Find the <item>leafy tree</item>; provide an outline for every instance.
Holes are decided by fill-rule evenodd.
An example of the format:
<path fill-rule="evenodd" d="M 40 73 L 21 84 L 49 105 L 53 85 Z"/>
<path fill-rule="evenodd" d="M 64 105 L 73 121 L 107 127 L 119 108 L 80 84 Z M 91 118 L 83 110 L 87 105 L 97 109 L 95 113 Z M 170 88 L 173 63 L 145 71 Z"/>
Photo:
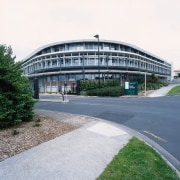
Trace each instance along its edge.
<path fill-rule="evenodd" d="M 32 97 L 32 93 L 30 90 L 29 82 L 27 78 L 23 76 L 22 77 L 21 62 L 15 62 L 15 57 L 12 57 L 13 53 L 11 47 L 7 47 L 6 45 L 0 45 L 0 128 L 5 128 L 19 123 L 23 121 L 28 121 L 32 120 L 33 114 L 33 107 L 35 102 Z"/>

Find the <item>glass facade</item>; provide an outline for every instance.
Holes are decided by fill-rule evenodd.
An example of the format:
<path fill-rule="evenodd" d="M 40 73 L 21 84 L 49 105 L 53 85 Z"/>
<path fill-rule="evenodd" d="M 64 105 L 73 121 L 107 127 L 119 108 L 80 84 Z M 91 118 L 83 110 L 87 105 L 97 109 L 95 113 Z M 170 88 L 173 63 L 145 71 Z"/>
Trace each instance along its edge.
<path fill-rule="evenodd" d="M 84 79 L 95 80 L 99 79 L 99 76 L 102 80 L 114 78 L 122 80 L 124 78 L 128 76 L 130 77 L 143 76 L 145 72 L 149 75 L 153 73 L 158 76 L 165 81 L 169 80 L 171 76 L 171 64 L 154 55 L 134 46 L 129 44 L 112 41 L 99 41 L 99 60 L 98 57 L 98 44 L 96 40 L 83 40 L 81 41 L 73 41 L 56 43 L 55 45 L 51 45 L 38 49 L 38 52 L 34 53 L 27 58 L 23 62 L 23 69 L 24 75 L 31 79 L 35 77 L 39 77 L 40 82 L 41 86 L 48 86 L 47 88 L 44 87 L 39 89 L 44 90 L 51 89 L 50 86 L 57 87 L 63 83 L 61 82 L 67 82 L 72 83 L 78 80 Z"/>

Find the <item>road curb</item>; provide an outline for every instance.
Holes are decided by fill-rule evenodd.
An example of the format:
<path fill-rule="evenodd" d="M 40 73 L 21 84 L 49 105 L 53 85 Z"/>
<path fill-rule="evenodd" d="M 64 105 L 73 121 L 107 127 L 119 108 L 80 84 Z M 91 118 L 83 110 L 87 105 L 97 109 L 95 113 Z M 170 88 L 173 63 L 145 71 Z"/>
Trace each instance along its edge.
<path fill-rule="evenodd" d="M 159 145 L 154 141 L 139 132 L 132 129 L 123 125 L 118 124 L 118 123 L 108 121 L 103 119 L 88 116 L 84 116 L 88 118 L 95 119 L 97 121 L 102 121 L 120 128 L 121 129 L 125 131 L 131 135 L 136 137 L 143 141 L 157 152 L 167 163 L 177 174 L 180 178 L 180 161 L 179 161 L 172 155 L 162 147 Z M 178 168 L 178 169 L 176 168 L 177 166 Z M 82 116 L 84 115 L 79 115 Z"/>

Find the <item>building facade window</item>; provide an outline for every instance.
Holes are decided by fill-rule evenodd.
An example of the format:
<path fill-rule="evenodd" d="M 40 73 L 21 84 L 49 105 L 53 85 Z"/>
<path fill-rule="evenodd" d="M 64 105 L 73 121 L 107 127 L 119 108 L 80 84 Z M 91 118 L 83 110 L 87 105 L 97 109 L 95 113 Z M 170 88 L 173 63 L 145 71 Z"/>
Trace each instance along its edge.
<path fill-rule="evenodd" d="M 80 41 L 76 41 L 71 41 L 55 43 L 54 45 L 48 45 L 45 47 L 39 48 L 38 52 L 31 54 L 28 58 L 23 60 L 23 71 L 25 76 L 29 77 L 29 79 L 33 79 L 35 76 L 41 79 L 42 82 L 51 83 L 54 87 L 59 85 L 59 84 L 67 81 L 71 82 L 83 79 L 96 80 L 100 77 L 102 80 L 107 78 L 111 79 L 112 78 L 121 79 L 125 77 L 128 70 L 128 77 L 144 77 L 143 73 L 147 72 L 147 76 L 153 73 L 161 79 L 165 81 L 169 80 L 171 76 L 171 64 L 156 56 L 132 45 L 126 43 L 111 41 L 99 41 L 99 59 L 98 56 L 98 45 L 97 40 L 86 40 Z M 46 83 L 42 83 L 41 87 L 42 86 Z M 46 89 L 45 87 L 40 90 Z"/>

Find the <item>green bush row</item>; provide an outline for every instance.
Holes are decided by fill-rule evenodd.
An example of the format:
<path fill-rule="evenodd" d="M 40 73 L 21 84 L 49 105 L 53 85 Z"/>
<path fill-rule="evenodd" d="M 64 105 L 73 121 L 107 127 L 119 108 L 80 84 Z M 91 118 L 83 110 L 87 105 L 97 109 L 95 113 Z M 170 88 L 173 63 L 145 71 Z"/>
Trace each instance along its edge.
<path fill-rule="evenodd" d="M 95 80 L 94 81 L 86 80 L 82 80 L 80 83 L 80 84 L 81 95 L 100 96 L 119 96 L 124 95 L 124 92 L 123 87 L 120 87 L 120 81 L 116 79 L 112 80 L 100 81 L 100 90 L 99 87 L 99 81 Z M 168 85 L 168 84 L 161 81 L 155 74 L 151 74 L 151 75 L 147 77 L 146 86 L 146 90 L 155 90 Z M 139 79 L 131 79 L 131 81 L 138 81 L 138 90 L 141 91 L 145 89 L 145 85 L 144 80 L 143 78 Z"/>
<path fill-rule="evenodd" d="M 149 90 L 155 90 L 160 88 L 164 86 L 166 86 L 169 84 L 164 82 L 163 82 L 159 79 L 160 78 L 154 75 L 156 74 L 152 74 L 149 76 L 147 76 L 146 85 L 146 89 Z M 141 79 L 134 79 L 131 81 L 138 81 L 138 90 L 141 91 L 145 89 L 145 87 L 144 78 L 139 78 Z"/>
<path fill-rule="evenodd" d="M 82 91 L 86 91 L 94 89 L 98 89 L 99 87 L 99 81 L 95 81 L 94 79 L 94 81 L 86 80 L 81 80 L 80 83 L 80 90 Z M 119 80 L 115 80 L 117 79 L 113 80 L 100 81 L 100 88 L 111 87 L 120 86 L 120 84 Z"/>
<path fill-rule="evenodd" d="M 153 83 L 149 83 L 149 81 L 146 85 L 146 90 L 155 90 L 160 88 L 164 86 L 167 86 L 169 84 L 161 82 Z M 140 92 L 141 91 L 145 89 L 145 83 L 141 83 L 143 84 L 139 84 L 138 88 Z"/>
<path fill-rule="evenodd" d="M 110 96 L 115 97 L 124 95 L 124 88 L 120 86 L 116 87 L 105 87 L 103 88 L 90 90 L 86 92 L 86 95 L 93 96 Z"/>

